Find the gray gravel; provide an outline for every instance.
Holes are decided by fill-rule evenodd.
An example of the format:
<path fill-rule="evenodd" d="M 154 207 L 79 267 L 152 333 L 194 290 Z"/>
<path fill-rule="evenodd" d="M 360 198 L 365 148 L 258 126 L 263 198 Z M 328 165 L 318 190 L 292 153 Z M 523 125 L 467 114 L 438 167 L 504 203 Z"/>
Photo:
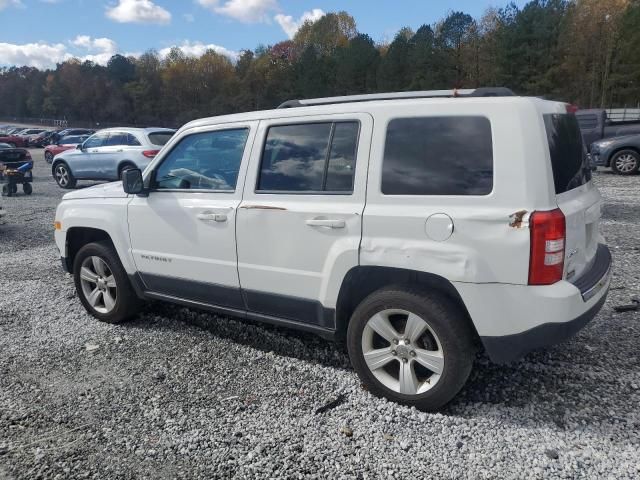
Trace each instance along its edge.
<path fill-rule="evenodd" d="M 53 214 L 62 193 L 50 178 L 41 150 L 35 150 L 37 180 L 33 196 L 1 199 L 8 212 L 7 225 L 0 227 L 0 478 L 432 478 L 638 478 L 640 474 L 640 371 L 639 366 L 640 312 L 613 313 L 612 306 L 640 293 L 640 177 L 624 178 L 599 172 L 595 179 L 606 199 L 603 228 L 612 249 L 616 266 L 613 291 L 601 314 L 574 340 L 544 352 L 535 352 L 512 366 L 494 366 L 480 355 L 468 384 L 456 400 L 440 414 L 426 414 L 376 398 L 363 390 L 343 350 L 312 336 L 161 304 L 151 304 L 137 321 L 121 326 L 102 325 L 87 315 L 75 295 L 71 278 L 62 274 L 52 236 Z M 342 395 L 344 402 L 321 414 L 314 411 Z"/>

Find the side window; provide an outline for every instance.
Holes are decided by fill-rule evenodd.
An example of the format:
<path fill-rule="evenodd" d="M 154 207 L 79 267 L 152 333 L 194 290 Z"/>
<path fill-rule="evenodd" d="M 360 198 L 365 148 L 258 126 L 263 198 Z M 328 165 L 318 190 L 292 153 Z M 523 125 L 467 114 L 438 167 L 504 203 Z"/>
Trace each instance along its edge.
<path fill-rule="evenodd" d="M 487 118 L 478 116 L 457 116 L 455 117 L 427 117 L 394 119 L 388 124 L 384 156 L 381 190 L 384 195 L 488 195 L 493 189 L 493 158 L 491 124 Z"/>
<path fill-rule="evenodd" d="M 118 132 L 112 132 L 109 137 L 108 142 L 107 140 L 106 146 L 122 146 L 127 145 L 127 135 L 126 133 Z"/>
<path fill-rule="evenodd" d="M 269 128 L 263 153 L 257 188 L 258 192 L 320 192 L 325 191 L 350 193 L 353 189 L 353 178 L 355 169 L 356 153 L 359 130 L 359 122 L 321 123 L 275 126 Z"/>
<path fill-rule="evenodd" d="M 154 185 L 157 190 L 176 189 L 189 189 L 223 191 L 235 191 L 239 171 L 249 131 L 246 127 L 232 130 L 222 130 L 192 134 L 183 138 L 167 155 L 157 170 Z"/>
<path fill-rule="evenodd" d="M 127 133 L 127 140 L 126 145 L 131 146 L 141 146 L 141 144 L 138 140 L 134 135 L 129 133 L 128 135 Z"/>
<path fill-rule="evenodd" d="M 109 135 L 108 133 L 103 133 L 101 134 L 96 134 L 92 136 L 84 143 L 83 148 L 95 148 L 104 146 L 107 142 Z"/>

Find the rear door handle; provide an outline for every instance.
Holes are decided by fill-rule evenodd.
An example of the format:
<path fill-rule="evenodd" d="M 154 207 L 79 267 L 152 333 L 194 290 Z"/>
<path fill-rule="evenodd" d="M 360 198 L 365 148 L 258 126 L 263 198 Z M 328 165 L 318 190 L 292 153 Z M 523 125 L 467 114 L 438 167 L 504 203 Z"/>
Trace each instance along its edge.
<path fill-rule="evenodd" d="M 319 227 L 330 228 L 334 229 L 345 228 L 346 224 L 345 220 L 326 219 L 314 218 L 315 219 L 310 219 L 306 221 L 306 225 L 313 227 Z"/>
<path fill-rule="evenodd" d="M 196 215 L 197 218 L 202 221 L 206 221 L 223 222 L 227 221 L 228 218 L 226 214 L 222 213 L 203 212 Z"/>

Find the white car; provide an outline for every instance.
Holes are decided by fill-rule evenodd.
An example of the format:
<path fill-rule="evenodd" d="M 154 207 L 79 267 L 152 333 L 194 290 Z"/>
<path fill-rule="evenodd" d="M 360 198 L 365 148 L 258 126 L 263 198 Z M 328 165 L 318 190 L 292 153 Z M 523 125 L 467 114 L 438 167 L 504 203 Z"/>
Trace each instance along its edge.
<path fill-rule="evenodd" d="M 611 256 L 599 231 L 601 197 L 587 167 L 578 123 L 565 104 L 516 96 L 502 88 L 372 95 L 287 102 L 283 108 L 193 121 L 181 129 L 145 170 L 127 170 L 121 183 L 103 185 L 67 194 L 57 209 L 55 236 L 65 270 L 72 272 L 81 302 L 90 314 L 105 322 L 120 322 L 135 316 L 142 300 L 155 299 L 314 332 L 328 338 L 346 339 L 353 367 L 372 393 L 426 410 L 438 409 L 454 397 L 468 378 L 477 348 L 484 348 L 493 362 L 513 362 L 531 350 L 566 340 L 596 315 L 605 301 L 610 281 Z"/>
<path fill-rule="evenodd" d="M 175 130 L 160 128 L 113 128 L 99 131 L 91 136 L 75 149 L 67 150 L 55 156 L 52 160 L 52 174 L 56 182 L 61 188 L 68 189 L 74 188 L 79 180 L 117 180 L 121 178 L 123 171 L 132 168 L 139 168 L 144 169 L 173 135 Z"/>

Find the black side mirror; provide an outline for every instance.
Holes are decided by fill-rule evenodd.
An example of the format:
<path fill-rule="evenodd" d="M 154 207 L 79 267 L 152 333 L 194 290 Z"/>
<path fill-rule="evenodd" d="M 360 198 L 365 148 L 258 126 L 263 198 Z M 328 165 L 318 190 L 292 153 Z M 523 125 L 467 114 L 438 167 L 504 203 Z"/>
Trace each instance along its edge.
<path fill-rule="evenodd" d="M 143 180 L 142 173 L 140 169 L 128 169 L 123 171 L 122 176 L 123 188 L 126 194 L 141 194 L 145 192 Z"/>
<path fill-rule="evenodd" d="M 78 144 L 76 147 L 77 150 L 83 150 L 83 144 Z"/>

